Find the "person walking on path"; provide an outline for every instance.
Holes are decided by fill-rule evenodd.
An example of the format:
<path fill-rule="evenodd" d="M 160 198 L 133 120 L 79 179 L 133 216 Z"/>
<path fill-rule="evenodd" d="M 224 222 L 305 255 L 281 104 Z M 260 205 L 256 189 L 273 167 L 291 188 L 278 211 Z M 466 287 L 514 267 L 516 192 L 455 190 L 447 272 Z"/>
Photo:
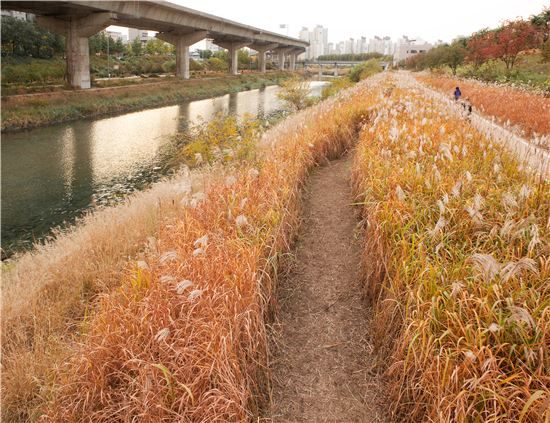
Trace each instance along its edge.
<path fill-rule="evenodd" d="M 458 86 L 455 88 L 454 95 L 455 101 L 458 101 L 460 98 L 462 93 L 461 92 L 460 88 Z"/>

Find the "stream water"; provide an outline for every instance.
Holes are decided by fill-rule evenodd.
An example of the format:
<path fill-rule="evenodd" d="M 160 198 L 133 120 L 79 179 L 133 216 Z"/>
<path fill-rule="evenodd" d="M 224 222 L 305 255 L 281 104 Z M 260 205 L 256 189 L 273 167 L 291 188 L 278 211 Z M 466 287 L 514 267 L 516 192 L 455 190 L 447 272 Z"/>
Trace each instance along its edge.
<path fill-rule="evenodd" d="M 8 255 L 16 251 L 30 247 L 34 241 L 42 239 L 49 234 L 52 228 L 70 224 L 84 212 L 92 207 L 110 202 L 115 198 L 122 198 L 130 193 L 143 188 L 168 173 L 174 135 L 203 120 L 207 121 L 217 114 L 265 116 L 281 110 L 283 106 L 277 96 L 279 87 L 273 86 L 261 89 L 229 94 L 223 96 L 109 117 L 90 120 L 83 120 L 15 133 L 2 134 L 1 151 L 1 186 L 2 194 L 1 237 L 3 253 Z M 324 82 L 310 82 L 312 95 L 319 95 Z"/>

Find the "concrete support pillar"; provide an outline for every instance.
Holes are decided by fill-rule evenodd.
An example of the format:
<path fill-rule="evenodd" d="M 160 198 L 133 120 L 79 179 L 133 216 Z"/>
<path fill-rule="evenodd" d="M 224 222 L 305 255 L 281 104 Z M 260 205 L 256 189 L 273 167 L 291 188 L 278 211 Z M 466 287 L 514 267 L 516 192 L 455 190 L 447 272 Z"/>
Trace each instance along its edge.
<path fill-rule="evenodd" d="M 215 39 L 214 43 L 223 48 L 228 50 L 229 60 L 229 70 L 230 74 L 234 75 L 238 75 L 238 52 L 241 48 L 251 45 L 252 41 L 247 42 L 243 41 L 236 42 L 216 41 Z"/>
<path fill-rule="evenodd" d="M 183 34 L 171 32 L 172 33 L 158 33 L 156 37 L 175 46 L 176 50 L 176 77 L 186 79 L 190 79 L 189 54 L 189 47 L 205 38 L 209 33 L 206 31 L 194 31 L 194 32 Z"/>
<path fill-rule="evenodd" d="M 265 73 L 266 71 L 266 55 L 267 51 L 263 50 L 262 51 L 258 51 L 257 57 L 258 61 L 258 69 L 261 73 Z"/>
<path fill-rule="evenodd" d="M 322 64 L 319 64 L 319 68 L 318 75 L 319 81 L 322 77 Z"/>
<path fill-rule="evenodd" d="M 291 71 L 295 71 L 296 67 L 296 58 L 297 54 L 293 52 L 290 55 L 290 59 L 289 70 Z"/>
<path fill-rule="evenodd" d="M 178 40 L 176 44 L 176 77 L 186 79 L 190 78 L 189 50 L 189 45 L 185 43 L 181 40 Z"/>
<path fill-rule="evenodd" d="M 278 53 L 278 66 L 280 70 L 284 70 L 285 68 L 285 52 L 282 50 L 281 49 Z"/>
<path fill-rule="evenodd" d="M 69 21 L 68 30 L 66 34 L 66 47 L 67 75 L 70 86 L 74 88 L 87 89 L 91 87 L 89 56 L 89 47 L 88 38 L 80 36 L 77 19 Z"/>
<path fill-rule="evenodd" d="M 68 81 L 71 87 L 81 89 L 87 89 L 91 87 L 89 63 L 89 49 L 88 38 L 113 23 L 117 15 L 107 12 L 102 12 L 89 15 L 81 18 L 71 17 L 67 20 L 63 20 L 55 18 L 42 16 L 37 16 L 37 24 L 53 32 L 57 33 L 66 37 L 66 56 Z"/>
<path fill-rule="evenodd" d="M 230 69 L 229 71 L 231 75 L 238 75 L 238 51 L 239 49 L 234 47 L 230 47 L 228 50 L 229 54 L 229 65 Z"/>
<path fill-rule="evenodd" d="M 253 44 L 249 47 L 258 52 L 257 55 L 258 70 L 263 73 L 267 72 L 266 71 L 266 55 L 267 51 L 272 50 L 277 47 L 278 47 L 278 44 L 274 43 L 273 44 L 263 45 L 261 45 Z"/>
<path fill-rule="evenodd" d="M 338 77 L 339 73 L 338 75 L 338 65 L 339 64 L 335 63 L 334 74 L 335 77 Z"/>

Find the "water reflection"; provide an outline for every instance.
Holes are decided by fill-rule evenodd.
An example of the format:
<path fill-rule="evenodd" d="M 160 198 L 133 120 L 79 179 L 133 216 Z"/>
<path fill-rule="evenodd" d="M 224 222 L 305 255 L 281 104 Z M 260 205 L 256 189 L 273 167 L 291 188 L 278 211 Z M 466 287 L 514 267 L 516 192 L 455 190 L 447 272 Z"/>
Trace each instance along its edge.
<path fill-rule="evenodd" d="M 281 109 L 282 105 L 277 98 L 278 87 L 267 87 L 263 89 L 230 94 L 214 98 L 94 120 L 85 120 L 2 136 L 1 180 L 2 196 L 2 248 L 7 251 L 26 246 L 32 241 L 45 235 L 51 228 L 72 220 L 89 207 L 101 202 L 105 197 L 123 196 L 143 186 L 162 175 L 168 157 L 163 153 L 169 145 L 172 137 L 178 130 L 185 130 L 201 120 L 208 120 L 219 113 L 262 115 Z M 313 82 L 312 93 L 318 95 L 322 85 Z"/>

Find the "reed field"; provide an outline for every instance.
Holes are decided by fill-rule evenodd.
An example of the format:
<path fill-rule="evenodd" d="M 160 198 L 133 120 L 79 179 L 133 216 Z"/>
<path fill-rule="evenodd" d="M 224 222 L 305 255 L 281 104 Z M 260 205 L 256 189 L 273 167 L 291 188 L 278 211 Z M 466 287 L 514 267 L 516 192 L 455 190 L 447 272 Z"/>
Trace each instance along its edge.
<path fill-rule="evenodd" d="M 10 311 L 3 316 L 3 416 L 10 421 L 35 420 L 42 415 L 46 421 L 111 421 L 116 417 L 122 419 L 205 421 L 242 421 L 260 413 L 268 377 L 265 326 L 272 298 L 279 256 L 289 250 L 300 207 L 300 190 L 311 166 L 337 156 L 353 144 L 366 107 L 364 88 L 358 88 L 294 115 L 260 137 L 257 158 L 202 169 L 199 176 L 192 174 L 159 184 L 126 204 L 103 213 L 129 215 L 119 221 L 109 214 L 92 215 L 83 226 L 20 258 L 6 273 L 3 283 L 12 285 L 3 291 L 3 304 Z M 94 226 L 100 223 L 102 230 L 95 233 Z M 19 296 L 18 307 L 10 303 Z"/>
<path fill-rule="evenodd" d="M 460 87 L 463 94 L 462 98 L 470 101 L 476 111 L 494 118 L 499 122 L 515 129 L 522 135 L 529 139 L 533 139 L 546 148 L 550 148 L 550 97 L 540 92 L 503 84 L 486 83 L 469 79 L 461 79 L 435 75 L 419 75 L 415 77 L 430 86 L 451 96 L 456 86 Z"/>
<path fill-rule="evenodd" d="M 371 367 L 386 377 L 394 422 L 540 422 L 550 420 L 549 336 L 550 296 L 550 193 L 546 171 L 527 167 L 492 131 L 482 132 L 454 102 L 443 101 L 409 76 L 390 72 L 370 77 L 290 116 L 264 132 L 252 121 L 227 120 L 206 125 L 184 145 L 179 156 L 199 167 L 188 169 L 117 206 L 93 212 L 71 230 L 21 256 L 2 270 L 2 416 L 4 421 L 89 422 L 133 421 L 234 422 L 269 420 L 271 381 L 269 328 L 278 309 L 277 284 L 301 223 L 303 194 L 310 170 L 348 152 L 352 158 L 352 199 L 361 215 L 357 222 L 363 251 L 361 279 L 376 358 Z M 539 119 L 523 127 L 526 134 L 544 134 L 543 103 L 524 103 Z"/>
<path fill-rule="evenodd" d="M 400 83 L 399 77 L 395 84 L 388 83 L 360 136 L 353 171 L 354 187 L 363 211 L 366 226 L 364 262 L 365 293 L 375 307 L 374 336 L 386 363 L 397 421 L 494 422 L 541 422 L 550 419 L 548 408 L 550 397 L 548 369 L 550 292 L 550 193 L 546 175 L 527 174 L 517 159 L 504 150 L 500 144 L 481 135 L 451 106 L 426 95 L 418 86 Z"/>

